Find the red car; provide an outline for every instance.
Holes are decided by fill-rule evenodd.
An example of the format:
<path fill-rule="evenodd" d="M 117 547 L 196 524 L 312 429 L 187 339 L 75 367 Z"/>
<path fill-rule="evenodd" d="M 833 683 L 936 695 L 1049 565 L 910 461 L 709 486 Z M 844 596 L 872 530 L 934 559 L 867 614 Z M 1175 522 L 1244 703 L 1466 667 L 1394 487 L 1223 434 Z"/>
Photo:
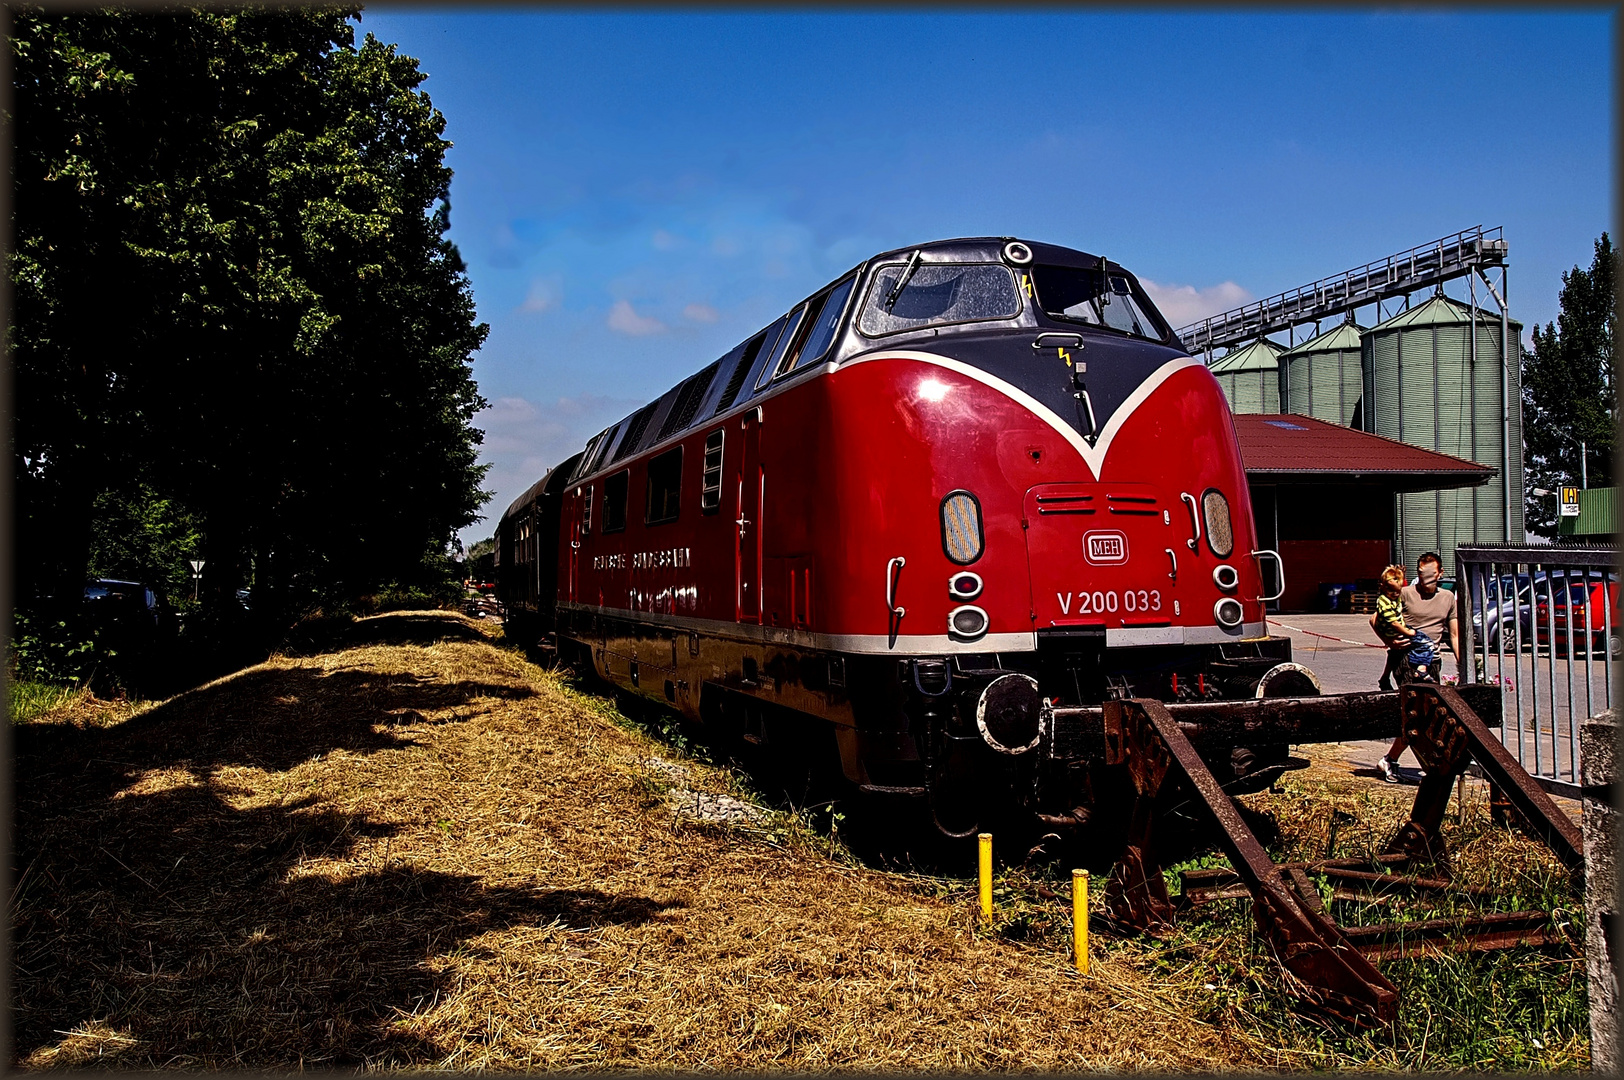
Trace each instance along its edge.
<path fill-rule="evenodd" d="M 1620 654 L 1620 640 L 1617 575 L 1609 574 L 1603 579 L 1600 571 L 1591 571 L 1582 579 L 1576 570 L 1570 576 L 1557 572 L 1533 583 L 1533 631 L 1538 644 L 1554 643 L 1556 650 L 1565 652 L 1569 645 L 1570 629 L 1575 655 L 1588 655 L 1586 633 L 1588 628 L 1590 645 L 1597 651 L 1608 649 L 1608 655 L 1617 658 Z"/>

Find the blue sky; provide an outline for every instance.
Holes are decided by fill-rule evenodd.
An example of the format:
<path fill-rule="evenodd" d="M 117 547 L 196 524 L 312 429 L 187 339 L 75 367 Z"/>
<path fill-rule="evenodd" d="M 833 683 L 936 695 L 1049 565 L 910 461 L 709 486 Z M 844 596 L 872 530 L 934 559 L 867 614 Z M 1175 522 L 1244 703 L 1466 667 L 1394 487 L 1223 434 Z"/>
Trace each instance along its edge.
<path fill-rule="evenodd" d="M 452 235 L 467 262 L 480 315 L 492 328 L 474 370 L 490 408 L 480 416 L 494 497 L 464 541 L 486 537 L 511 499 L 595 432 L 672 385 L 868 254 L 920 241 L 964 235 L 1018 235 L 1107 254 L 1145 278 L 1175 325 L 1479 224 L 1506 228 L 1512 314 L 1530 325 L 1554 319 L 1562 270 L 1589 263 L 1593 239 L 1613 225 L 1613 15 L 1609 12 L 1053 12 L 640 12 L 378 8 L 364 12 L 360 28 L 418 58 L 453 143 Z"/>

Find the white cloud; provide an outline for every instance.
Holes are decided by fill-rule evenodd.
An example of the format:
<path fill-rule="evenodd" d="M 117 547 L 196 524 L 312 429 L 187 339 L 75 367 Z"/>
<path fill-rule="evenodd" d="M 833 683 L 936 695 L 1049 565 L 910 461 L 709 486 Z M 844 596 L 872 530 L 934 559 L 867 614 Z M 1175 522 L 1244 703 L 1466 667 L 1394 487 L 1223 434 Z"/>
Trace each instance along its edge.
<path fill-rule="evenodd" d="M 709 305 L 700 303 L 692 303 L 684 307 L 682 315 L 692 321 L 703 323 L 714 323 L 718 321 L 719 313 L 715 308 Z"/>
<path fill-rule="evenodd" d="M 1172 326 L 1178 329 L 1198 320 L 1242 305 L 1256 299 L 1249 291 L 1231 280 L 1200 289 L 1190 285 L 1163 285 L 1141 277 L 1139 281 L 1149 296 Z"/>
<path fill-rule="evenodd" d="M 608 328 L 634 336 L 643 336 L 665 332 L 668 328 L 664 323 L 655 318 L 639 314 L 627 299 L 616 300 L 610 311 L 607 321 Z"/>
<path fill-rule="evenodd" d="M 531 283 L 525 299 L 518 310 L 523 313 L 537 314 L 550 310 L 558 306 L 561 300 L 561 280 L 555 277 L 534 279 Z"/>

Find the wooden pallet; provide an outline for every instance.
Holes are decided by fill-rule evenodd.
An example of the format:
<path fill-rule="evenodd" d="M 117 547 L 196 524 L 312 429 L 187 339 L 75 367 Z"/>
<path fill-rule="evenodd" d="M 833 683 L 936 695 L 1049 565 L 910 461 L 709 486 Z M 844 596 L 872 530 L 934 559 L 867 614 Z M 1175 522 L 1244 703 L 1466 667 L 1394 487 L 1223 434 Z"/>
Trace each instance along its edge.
<path fill-rule="evenodd" d="M 1349 612 L 1357 614 L 1370 614 L 1375 612 L 1379 593 L 1373 592 L 1355 592 L 1351 594 Z"/>

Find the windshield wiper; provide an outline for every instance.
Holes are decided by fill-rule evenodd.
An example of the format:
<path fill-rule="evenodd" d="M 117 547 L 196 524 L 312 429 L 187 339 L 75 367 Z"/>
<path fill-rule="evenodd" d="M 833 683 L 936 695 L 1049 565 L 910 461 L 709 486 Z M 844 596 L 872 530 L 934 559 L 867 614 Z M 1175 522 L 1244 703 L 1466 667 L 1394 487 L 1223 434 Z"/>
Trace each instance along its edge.
<path fill-rule="evenodd" d="M 887 296 L 883 306 L 888 313 L 890 312 L 913 275 L 919 264 L 921 253 L 920 249 L 915 249 L 898 280 Z"/>

